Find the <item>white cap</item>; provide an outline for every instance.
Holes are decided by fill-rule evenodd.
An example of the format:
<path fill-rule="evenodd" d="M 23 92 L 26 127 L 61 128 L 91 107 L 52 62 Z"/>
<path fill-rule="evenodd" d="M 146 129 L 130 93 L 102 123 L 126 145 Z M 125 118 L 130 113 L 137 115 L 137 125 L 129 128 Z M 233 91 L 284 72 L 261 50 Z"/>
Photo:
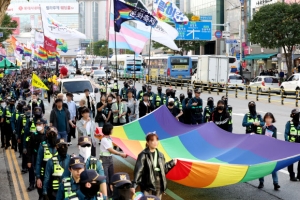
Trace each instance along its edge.
<path fill-rule="evenodd" d="M 174 99 L 173 98 L 169 98 L 168 101 L 169 102 L 174 102 Z"/>

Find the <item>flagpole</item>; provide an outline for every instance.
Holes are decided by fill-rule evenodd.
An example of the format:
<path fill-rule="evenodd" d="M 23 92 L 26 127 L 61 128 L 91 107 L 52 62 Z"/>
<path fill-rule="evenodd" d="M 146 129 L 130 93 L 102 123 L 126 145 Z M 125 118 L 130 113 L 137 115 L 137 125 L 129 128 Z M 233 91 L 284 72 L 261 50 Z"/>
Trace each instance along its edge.
<path fill-rule="evenodd" d="M 150 38 L 149 42 L 150 40 L 149 45 L 149 57 L 148 68 L 147 66 L 148 70 L 148 85 L 150 81 L 150 59 L 151 55 L 150 51 L 151 53 L 151 48 L 152 34 L 152 27 L 151 25 L 150 32 Z M 151 12 L 153 12 L 154 4 L 153 0 L 152 2 L 152 7 Z"/>
<path fill-rule="evenodd" d="M 109 1 L 108 8 L 107 8 L 108 18 L 107 31 L 108 29 L 107 36 L 107 42 L 108 40 L 107 49 L 107 69 L 104 69 L 106 73 L 106 86 L 105 84 L 106 90 L 105 89 L 106 93 L 107 95 L 108 93 L 108 89 L 107 91 L 108 85 L 108 73 L 107 75 L 108 71 L 106 70 L 108 70 L 109 50 L 109 46 L 110 30 L 110 23 L 111 7 L 111 1 L 112 0 L 107 0 L 107 2 Z"/>
<path fill-rule="evenodd" d="M 41 4 L 39 4 L 40 8 L 40 12 L 42 20 L 41 19 L 42 23 L 41 22 L 42 26 L 42 27 L 44 39 L 45 41 L 45 35 L 43 23 L 43 16 L 41 12 Z M 47 62 L 49 66 L 48 58 L 48 55 L 46 51 Z M 46 64 L 46 63 L 45 62 L 45 64 Z"/>
<path fill-rule="evenodd" d="M 135 56 L 136 56 L 134 51 L 134 87 L 135 87 L 136 73 L 136 69 L 135 64 L 136 66 L 136 60 Z"/>

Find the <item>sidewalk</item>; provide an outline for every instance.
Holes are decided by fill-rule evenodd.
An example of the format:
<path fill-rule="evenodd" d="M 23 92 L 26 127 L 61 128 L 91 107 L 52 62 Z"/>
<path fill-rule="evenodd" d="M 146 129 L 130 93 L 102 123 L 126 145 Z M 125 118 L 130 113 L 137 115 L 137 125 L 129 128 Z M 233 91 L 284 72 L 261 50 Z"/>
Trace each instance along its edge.
<path fill-rule="evenodd" d="M 0 191 L 2 191 L 1 193 L 0 200 L 11 200 L 13 199 L 12 194 L 13 184 L 11 180 L 11 174 L 10 170 L 8 166 L 7 159 L 5 154 L 5 150 L 6 149 L 2 148 L 0 150 Z"/>

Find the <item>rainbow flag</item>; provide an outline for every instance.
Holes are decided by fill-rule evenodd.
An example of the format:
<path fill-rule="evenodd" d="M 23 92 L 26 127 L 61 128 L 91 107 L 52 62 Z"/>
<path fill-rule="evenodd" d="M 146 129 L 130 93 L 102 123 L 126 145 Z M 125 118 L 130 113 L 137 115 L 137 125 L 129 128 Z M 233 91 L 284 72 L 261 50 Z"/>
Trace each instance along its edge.
<path fill-rule="evenodd" d="M 32 53 L 31 49 L 29 49 L 25 47 L 24 46 L 24 50 L 23 55 L 26 56 L 31 56 L 32 54 Z"/>
<path fill-rule="evenodd" d="M 47 62 L 48 58 L 46 53 L 46 55 L 38 53 L 37 58 L 38 62 L 39 61 Z"/>
<path fill-rule="evenodd" d="M 145 138 L 148 133 L 156 131 L 160 141 L 158 145 L 158 150 L 164 154 L 166 161 L 169 161 L 174 158 L 178 159 L 177 163 L 166 175 L 168 179 L 183 185 L 196 188 L 208 188 L 219 187 L 258 179 L 288 166 L 300 160 L 300 149 L 298 143 L 291 143 L 274 139 L 264 135 L 236 134 L 230 133 L 223 130 L 218 127 L 213 123 L 207 123 L 199 125 L 188 125 L 178 122 L 169 111 L 166 106 L 163 106 L 144 117 L 123 126 L 115 126 L 112 138 L 114 143 L 120 147 L 125 153 L 135 159 L 145 148 Z M 96 133 L 101 133 L 102 128 L 97 128 Z"/>
<path fill-rule="evenodd" d="M 47 56 L 49 61 L 54 61 L 56 58 L 56 53 L 55 52 L 51 52 L 47 51 Z"/>
<path fill-rule="evenodd" d="M 64 41 L 65 42 L 61 45 L 56 46 L 62 51 L 65 53 L 68 51 L 68 47 L 66 42 Z"/>
<path fill-rule="evenodd" d="M 66 42 L 62 39 L 57 39 L 55 40 L 58 46 L 59 45 L 64 45 L 62 44 Z"/>
<path fill-rule="evenodd" d="M 44 50 L 44 48 L 40 46 L 38 50 L 38 53 L 42 55 L 47 55 L 47 52 L 45 48 Z"/>

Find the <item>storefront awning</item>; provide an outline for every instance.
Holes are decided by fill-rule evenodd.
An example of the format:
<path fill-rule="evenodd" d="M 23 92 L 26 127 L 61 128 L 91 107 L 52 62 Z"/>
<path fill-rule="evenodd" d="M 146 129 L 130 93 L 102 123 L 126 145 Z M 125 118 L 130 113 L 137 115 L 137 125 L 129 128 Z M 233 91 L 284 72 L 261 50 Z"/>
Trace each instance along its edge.
<path fill-rule="evenodd" d="M 256 60 L 263 59 L 267 59 L 277 54 L 275 53 L 271 54 L 255 54 L 249 55 L 244 58 L 244 60 Z"/>

